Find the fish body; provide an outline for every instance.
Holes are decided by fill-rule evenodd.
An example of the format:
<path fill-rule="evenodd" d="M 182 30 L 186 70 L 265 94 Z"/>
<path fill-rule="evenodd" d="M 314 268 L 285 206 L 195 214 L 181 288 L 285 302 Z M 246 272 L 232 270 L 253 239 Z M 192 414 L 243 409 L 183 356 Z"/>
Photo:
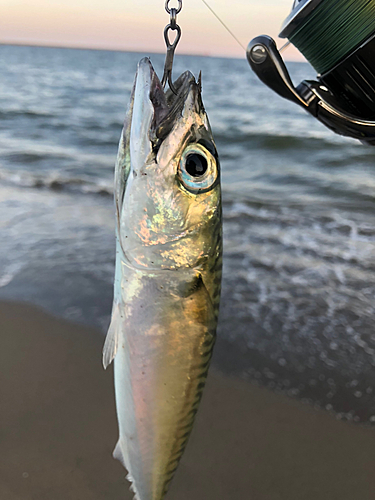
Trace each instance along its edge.
<path fill-rule="evenodd" d="M 222 227 L 220 173 L 219 161 L 208 120 L 201 100 L 200 85 L 190 72 L 185 72 L 175 83 L 177 97 L 169 91 L 165 93 L 148 59 L 143 59 L 139 64 L 128 112 L 120 142 L 115 172 L 115 201 L 117 216 L 117 242 L 114 298 L 111 322 L 103 352 L 103 360 L 105 368 L 114 358 L 115 391 L 119 431 L 119 439 L 113 455 L 128 469 L 129 477 L 137 500 L 160 500 L 164 497 L 189 437 L 203 390 L 215 339 L 220 296 L 222 257 Z"/>

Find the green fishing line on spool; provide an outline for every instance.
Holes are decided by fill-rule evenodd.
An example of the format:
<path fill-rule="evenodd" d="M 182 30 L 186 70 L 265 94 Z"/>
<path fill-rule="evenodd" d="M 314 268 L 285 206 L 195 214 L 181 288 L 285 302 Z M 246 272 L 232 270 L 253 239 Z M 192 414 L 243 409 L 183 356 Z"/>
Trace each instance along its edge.
<path fill-rule="evenodd" d="M 318 73 L 322 74 L 330 70 L 354 50 L 375 33 L 375 0 L 323 0 L 313 11 L 303 24 L 288 37 L 291 43 L 297 47 Z"/>

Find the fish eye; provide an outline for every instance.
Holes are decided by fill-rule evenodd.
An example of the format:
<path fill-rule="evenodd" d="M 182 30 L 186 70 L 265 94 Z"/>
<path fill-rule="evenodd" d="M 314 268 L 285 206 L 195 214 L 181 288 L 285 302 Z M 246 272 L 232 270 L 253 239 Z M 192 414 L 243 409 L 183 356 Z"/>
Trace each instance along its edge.
<path fill-rule="evenodd" d="M 198 177 L 203 176 L 207 172 L 208 166 L 206 158 L 202 154 L 192 153 L 186 157 L 185 169 L 188 174 L 193 177 Z"/>
<path fill-rule="evenodd" d="M 214 184 L 218 176 L 218 171 L 216 161 L 212 154 L 203 146 L 197 143 L 188 145 L 182 154 L 179 165 L 179 178 L 186 189 L 195 193 L 209 190 Z"/>

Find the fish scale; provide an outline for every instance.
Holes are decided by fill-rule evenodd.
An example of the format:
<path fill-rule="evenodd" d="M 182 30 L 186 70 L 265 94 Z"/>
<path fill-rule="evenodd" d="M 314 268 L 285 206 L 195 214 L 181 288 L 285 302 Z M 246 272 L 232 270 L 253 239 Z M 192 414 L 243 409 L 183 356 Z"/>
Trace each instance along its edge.
<path fill-rule="evenodd" d="M 201 88 L 191 73 L 185 72 L 174 84 L 177 94 L 165 93 L 148 59 L 144 59 L 139 64 L 128 112 L 119 148 L 115 171 L 115 199 L 117 219 L 117 244 L 113 312 L 103 352 L 104 367 L 114 360 L 116 405 L 119 428 L 119 440 L 113 455 L 127 468 L 136 500 L 162 500 L 175 473 L 191 432 L 202 395 L 215 341 L 220 299 L 222 256 L 222 217 L 219 161 L 208 120 L 201 98 Z"/>

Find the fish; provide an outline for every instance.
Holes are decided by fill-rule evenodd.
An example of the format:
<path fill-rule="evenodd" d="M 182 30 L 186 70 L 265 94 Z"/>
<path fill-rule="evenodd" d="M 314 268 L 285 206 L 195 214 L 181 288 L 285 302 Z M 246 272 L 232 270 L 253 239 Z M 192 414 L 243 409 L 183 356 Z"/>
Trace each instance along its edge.
<path fill-rule="evenodd" d="M 144 57 L 139 63 L 121 138 L 115 169 L 116 259 L 112 316 L 103 351 L 103 362 L 105 369 L 114 359 L 114 378 L 119 437 L 113 456 L 126 468 L 136 500 L 160 500 L 164 498 L 189 438 L 205 384 L 216 336 L 220 300 L 222 268 L 222 207 L 219 158 L 201 95 L 201 75 L 197 81 L 191 72 L 186 71 L 174 83 L 176 95 L 169 89 L 165 91 L 149 59 Z"/>

